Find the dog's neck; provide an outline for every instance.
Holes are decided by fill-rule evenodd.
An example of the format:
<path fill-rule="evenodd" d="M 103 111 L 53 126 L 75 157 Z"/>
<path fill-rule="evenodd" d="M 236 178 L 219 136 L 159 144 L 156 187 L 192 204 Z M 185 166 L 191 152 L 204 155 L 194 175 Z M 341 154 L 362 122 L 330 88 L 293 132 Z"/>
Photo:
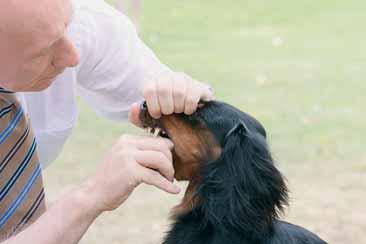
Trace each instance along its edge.
<path fill-rule="evenodd" d="M 218 232 L 228 232 L 232 234 L 243 235 L 254 240 L 264 238 L 272 232 L 274 222 L 287 202 L 287 188 L 284 180 L 280 172 L 275 167 L 264 136 L 258 133 L 252 133 L 245 125 L 236 127 L 234 131 L 227 137 L 222 145 L 222 153 L 217 160 L 210 162 L 202 162 L 202 167 L 198 173 L 200 177 L 194 177 L 195 181 L 191 181 L 183 202 L 181 205 L 182 214 L 180 219 L 193 220 L 192 224 L 196 226 L 199 222 L 199 228 L 203 230 L 207 228 L 212 229 Z"/>
<path fill-rule="evenodd" d="M 208 231 L 220 232 L 221 233 L 225 232 L 234 235 L 244 236 L 252 240 L 263 239 L 272 234 L 273 228 L 273 223 L 276 218 L 276 201 L 271 199 L 266 202 L 267 199 L 253 199 L 253 196 L 262 195 L 253 191 L 254 188 L 250 185 L 242 186 L 242 182 L 235 179 L 230 179 L 226 173 L 227 162 L 216 162 L 208 166 L 209 168 L 200 173 L 203 175 L 199 182 L 191 181 L 188 186 L 182 202 L 175 210 L 175 219 L 178 221 L 189 221 L 203 232 Z M 276 169 L 272 165 L 271 170 Z"/>
<path fill-rule="evenodd" d="M 193 212 L 196 206 L 199 206 L 199 200 L 196 196 L 196 187 L 198 183 L 197 184 L 194 180 L 190 181 L 188 185 L 184 196 L 180 204 L 175 207 L 174 208 L 172 212 L 172 217 L 173 219 L 186 214 Z"/>

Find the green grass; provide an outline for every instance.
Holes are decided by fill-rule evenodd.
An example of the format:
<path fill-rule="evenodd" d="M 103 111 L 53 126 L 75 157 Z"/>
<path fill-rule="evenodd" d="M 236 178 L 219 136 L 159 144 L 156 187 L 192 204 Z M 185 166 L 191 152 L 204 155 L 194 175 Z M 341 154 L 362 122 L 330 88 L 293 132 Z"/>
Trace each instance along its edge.
<path fill-rule="evenodd" d="M 175 69 L 184 71 L 201 80 L 208 82 L 214 86 L 219 99 L 229 102 L 257 116 L 266 126 L 271 136 L 271 142 L 283 161 L 325 159 L 336 160 L 346 154 L 356 159 L 363 153 L 362 140 L 366 134 L 363 130 L 366 118 L 363 113 L 364 95 L 366 83 L 361 80 L 365 77 L 366 51 L 362 45 L 366 37 L 361 25 L 366 19 L 363 10 L 366 5 L 363 1 L 297 1 L 283 0 L 279 2 L 259 0 L 253 1 L 231 1 L 227 4 L 223 1 L 162 1 L 157 0 L 144 2 L 143 29 L 142 37 L 163 61 Z M 82 103 L 82 113 L 80 119 L 80 125 L 72 140 L 78 143 L 70 148 L 79 148 L 82 143 L 86 148 L 98 138 L 105 138 L 106 143 L 110 144 L 110 139 L 127 130 L 125 126 L 115 125 L 96 118 Z M 277 39 L 282 40 L 282 45 L 276 47 L 272 42 Z M 111 129 L 107 132 L 99 130 L 103 125 Z M 92 152 L 91 157 L 95 158 Z"/>
<path fill-rule="evenodd" d="M 226 101 L 254 115 L 262 121 L 267 129 L 274 154 L 288 177 L 294 179 L 295 190 L 300 189 L 305 179 L 300 174 L 313 175 L 313 181 L 337 187 L 337 175 L 346 177 L 344 184 L 356 187 L 357 183 L 352 175 L 366 175 L 364 145 L 366 118 L 364 111 L 366 84 L 363 79 L 366 75 L 366 49 L 364 45 L 366 38 L 366 32 L 362 23 L 366 23 L 366 2 L 359 0 L 324 0 L 320 1 L 302 0 L 297 1 L 289 0 L 274 1 L 260 0 L 233 0 L 229 1 L 207 0 L 169 0 L 145 1 L 142 23 L 142 38 L 157 54 L 161 60 L 177 70 L 186 72 L 199 80 L 206 81 L 214 86 L 218 99 Z M 60 175 L 59 171 L 66 172 L 61 184 L 79 181 L 93 171 L 96 163 L 100 161 L 103 154 L 121 133 L 138 131 L 127 125 L 112 123 L 96 117 L 92 111 L 81 101 L 81 112 L 79 124 L 60 159 L 50 170 L 50 175 Z M 322 231 L 336 243 L 342 243 L 336 235 Z M 330 168 L 330 172 L 324 172 Z"/>

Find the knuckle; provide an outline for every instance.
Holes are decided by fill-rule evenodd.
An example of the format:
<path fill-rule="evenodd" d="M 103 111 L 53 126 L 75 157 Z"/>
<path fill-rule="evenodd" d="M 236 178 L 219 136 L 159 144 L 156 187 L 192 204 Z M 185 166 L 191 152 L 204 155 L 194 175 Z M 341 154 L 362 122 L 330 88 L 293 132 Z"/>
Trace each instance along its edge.
<path fill-rule="evenodd" d="M 151 171 L 150 175 L 152 178 L 156 178 L 160 177 L 160 173 L 159 173 L 156 171 Z"/>
<path fill-rule="evenodd" d="M 165 152 L 160 151 L 162 152 L 158 152 L 157 155 L 159 162 L 160 165 L 164 164 L 163 165 L 167 164 L 167 158 L 164 153 Z"/>
<path fill-rule="evenodd" d="M 169 150 L 173 147 L 174 147 L 174 146 L 173 142 L 169 139 L 165 138 L 158 138 L 161 143 L 162 144 L 160 148 L 166 148 L 166 149 L 170 154 L 173 153 Z"/>
<path fill-rule="evenodd" d="M 182 100 L 185 98 L 185 92 L 181 89 L 177 90 L 175 90 L 173 96 L 174 94 L 175 99 Z"/>
<path fill-rule="evenodd" d="M 154 96 L 156 92 L 156 89 L 154 87 L 150 86 L 149 87 L 145 87 L 143 91 L 143 95 L 146 99 L 147 98 Z"/>
<path fill-rule="evenodd" d="M 162 140 L 166 138 L 156 138 L 156 145 L 158 149 L 159 147 L 159 151 L 160 149 L 162 153 L 164 150 L 168 150 L 166 149 L 167 147 L 167 143 L 164 142 L 166 141 Z"/>
<path fill-rule="evenodd" d="M 166 162 L 165 165 L 164 170 L 165 168 L 165 170 L 169 176 L 174 175 L 174 169 L 171 163 L 170 162 Z"/>
<path fill-rule="evenodd" d="M 160 183 L 164 180 L 162 179 L 163 177 L 159 172 L 155 171 L 151 171 L 151 173 L 149 175 L 150 181 L 152 184 L 157 185 L 162 184 Z"/>
<path fill-rule="evenodd" d="M 165 88 L 160 88 L 158 91 L 158 95 L 161 96 L 168 96 L 170 91 L 169 90 L 168 88 L 164 87 Z"/>
<path fill-rule="evenodd" d="M 142 173 L 136 171 L 135 169 L 132 173 L 131 171 L 132 176 L 131 174 L 132 183 L 133 182 L 135 186 L 137 186 L 142 183 L 144 182 L 144 178 L 143 174 L 140 174 Z"/>
<path fill-rule="evenodd" d="M 131 162 L 133 161 L 127 160 L 122 160 L 122 163 L 123 167 L 122 167 L 124 172 L 128 172 L 128 174 L 134 174 L 135 168 L 133 163 Z M 123 155 L 122 157 L 127 158 L 125 159 L 130 158 L 126 155 Z"/>
<path fill-rule="evenodd" d="M 166 173 L 167 176 L 171 176 L 174 175 L 174 171 L 173 167 L 170 162 L 166 161 L 162 167 L 162 171 Z"/>
<path fill-rule="evenodd" d="M 125 134 L 121 136 L 120 135 L 119 142 L 123 144 L 128 143 L 130 143 L 132 141 L 133 137 L 134 136 L 127 134 Z"/>

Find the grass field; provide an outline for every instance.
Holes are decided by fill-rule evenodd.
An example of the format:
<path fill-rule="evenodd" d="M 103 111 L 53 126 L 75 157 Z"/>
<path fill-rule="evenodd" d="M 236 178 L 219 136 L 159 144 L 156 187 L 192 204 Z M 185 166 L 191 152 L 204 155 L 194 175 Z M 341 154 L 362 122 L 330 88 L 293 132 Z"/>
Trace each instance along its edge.
<path fill-rule="evenodd" d="M 362 23 L 366 23 L 366 2 L 362 0 L 324 0 L 320 1 L 300 0 L 296 1 L 234 0 L 229 1 L 207 0 L 155 0 L 145 2 L 142 23 L 142 37 L 164 62 L 177 70 L 184 71 L 201 80 L 206 81 L 213 85 L 219 98 L 253 114 L 263 122 L 270 136 L 270 143 L 279 166 L 288 179 L 291 191 L 291 206 L 288 210 L 286 219 L 306 227 L 333 244 L 356 243 L 366 243 L 364 232 L 366 228 L 366 154 L 364 148 L 366 133 L 365 97 L 366 85 L 363 80 L 366 75 L 366 32 Z M 83 240 L 83 244 L 116 243 L 158 244 L 167 228 L 169 209 L 179 202 L 180 196 L 173 197 L 146 186 L 141 186 L 119 211 L 103 215 L 92 227 Z M 120 134 L 138 132 L 130 126 L 112 123 L 98 117 L 80 100 L 81 114 L 78 126 L 59 160 L 46 171 L 47 191 L 50 199 L 56 199 L 63 190 L 80 182 L 93 173 L 103 154 Z"/>

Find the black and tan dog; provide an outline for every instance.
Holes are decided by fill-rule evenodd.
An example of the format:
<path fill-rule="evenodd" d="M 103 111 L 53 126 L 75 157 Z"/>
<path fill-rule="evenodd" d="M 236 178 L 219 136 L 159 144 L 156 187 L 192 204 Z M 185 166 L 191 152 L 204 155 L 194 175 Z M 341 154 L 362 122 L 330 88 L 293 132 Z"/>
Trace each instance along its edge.
<path fill-rule="evenodd" d="M 175 210 L 173 226 L 163 244 L 312 244 L 322 244 L 326 243 L 314 234 L 301 227 L 279 220 L 279 215 L 287 204 L 288 198 L 288 191 L 283 177 L 274 164 L 266 140 L 266 132 L 262 125 L 255 119 L 249 115 L 227 104 L 220 102 L 210 102 L 203 105 L 196 113 L 191 116 L 180 114 L 164 116 L 156 121 L 149 116 L 145 103 L 140 116 L 144 126 L 157 130 L 161 136 L 170 138 L 174 143 L 173 159 L 176 179 L 189 182 L 183 201 Z"/>

